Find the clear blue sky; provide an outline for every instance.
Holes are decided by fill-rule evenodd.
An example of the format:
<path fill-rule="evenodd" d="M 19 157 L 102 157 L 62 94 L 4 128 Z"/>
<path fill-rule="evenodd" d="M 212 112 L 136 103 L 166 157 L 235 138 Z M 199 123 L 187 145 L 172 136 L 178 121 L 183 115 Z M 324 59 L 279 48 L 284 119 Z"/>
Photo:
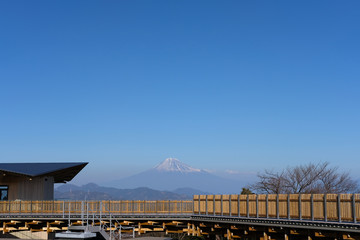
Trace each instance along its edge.
<path fill-rule="evenodd" d="M 174 157 L 194 167 L 208 169 L 219 173 L 229 170 L 245 173 L 255 173 L 266 168 L 279 169 L 301 163 L 328 161 L 355 176 L 360 172 L 360 1 L 131 1 L 0 1 L 0 162 L 90 161 L 88 166 L 74 182 L 104 181 L 123 177 L 150 168 L 168 157 Z"/>

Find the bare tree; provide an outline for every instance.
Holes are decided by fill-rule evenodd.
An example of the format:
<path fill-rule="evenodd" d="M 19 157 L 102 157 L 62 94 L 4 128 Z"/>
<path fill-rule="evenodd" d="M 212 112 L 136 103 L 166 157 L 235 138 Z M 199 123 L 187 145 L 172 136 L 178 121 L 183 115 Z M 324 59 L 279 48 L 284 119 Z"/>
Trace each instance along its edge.
<path fill-rule="evenodd" d="M 340 173 L 337 167 L 330 167 L 328 162 L 321 163 L 315 164 L 312 163 L 293 167 L 289 167 L 280 172 L 275 172 L 267 170 L 258 174 L 259 181 L 249 187 L 259 193 L 277 194 L 284 193 L 346 193 L 358 191 L 358 186 L 356 182 L 350 178 L 349 173 Z"/>
<path fill-rule="evenodd" d="M 285 179 L 284 178 L 284 172 L 279 173 L 275 173 L 271 171 L 267 170 L 264 171 L 266 172 L 258 174 L 259 182 L 249 187 L 252 189 L 257 192 L 271 194 L 269 193 L 274 193 L 278 194 L 283 192 L 284 190 Z"/>
<path fill-rule="evenodd" d="M 284 178 L 285 184 L 284 193 L 315 193 L 321 190 L 318 188 L 320 188 L 318 180 L 328 169 L 328 164 L 326 161 L 325 163 L 313 164 L 311 163 L 306 165 L 302 165 L 294 167 L 288 167 L 285 171 Z"/>
<path fill-rule="evenodd" d="M 348 172 L 340 173 L 337 172 L 337 168 L 332 168 L 325 172 L 320 176 L 320 181 L 323 187 L 323 192 L 326 193 L 341 193 L 354 192 L 358 190 L 358 186 L 357 182 L 350 178 L 349 174 Z"/>

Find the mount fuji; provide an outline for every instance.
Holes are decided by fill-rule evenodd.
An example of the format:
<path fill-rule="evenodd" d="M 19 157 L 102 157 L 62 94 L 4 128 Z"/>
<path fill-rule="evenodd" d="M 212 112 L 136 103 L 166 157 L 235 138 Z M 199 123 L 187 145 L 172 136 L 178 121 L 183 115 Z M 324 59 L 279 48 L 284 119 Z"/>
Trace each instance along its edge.
<path fill-rule="evenodd" d="M 154 167 L 154 169 L 160 172 L 171 172 L 190 173 L 200 172 L 203 170 L 194 168 L 182 162 L 175 158 L 167 158 L 166 160 Z"/>
<path fill-rule="evenodd" d="M 232 194 L 236 194 L 240 192 L 242 187 L 244 187 L 241 182 L 220 177 L 201 169 L 194 168 L 174 158 L 167 158 L 167 159 L 154 167 L 145 171 L 128 177 L 113 181 L 107 184 L 108 186 L 120 188 L 129 188 L 146 187 L 154 189 L 170 191 L 176 192 L 177 190 L 194 192 L 192 194 L 198 194 L 195 192 L 204 192 L 216 194 L 223 194 L 227 193 Z"/>

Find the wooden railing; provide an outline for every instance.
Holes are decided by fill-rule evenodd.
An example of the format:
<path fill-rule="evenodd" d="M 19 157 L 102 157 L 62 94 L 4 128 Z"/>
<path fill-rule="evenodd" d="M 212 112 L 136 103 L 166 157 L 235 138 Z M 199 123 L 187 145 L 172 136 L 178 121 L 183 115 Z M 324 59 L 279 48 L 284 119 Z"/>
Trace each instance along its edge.
<path fill-rule="evenodd" d="M 169 215 L 173 214 L 184 215 L 230 216 L 235 217 L 258 218 L 285 219 L 298 220 L 321 221 L 351 222 L 356 223 L 360 223 L 360 194 L 283 194 L 275 195 L 272 194 L 268 195 L 194 195 L 193 200 L 181 200 L 140 201 L 61 201 L 0 201 L 0 215 L 23 214 L 41 214 L 78 215 L 86 213 L 93 214 L 97 214 L 101 213 L 105 215 L 109 213 L 114 215 L 149 214 L 156 214 Z"/>
<path fill-rule="evenodd" d="M 360 223 L 360 194 L 278 194 L 280 195 L 272 194 L 268 195 L 194 195 L 194 214 L 204 215 L 229 216 L 255 218 L 274 218 L 281 219 L 308 220 L 312 221 L 317 220 L 324 221 L 349 222 Z"/>
<path fill-rule="evenodd" d="M 155 201 L 110 201 L 29 201 L 17 200 L 15 201 L 0 201 L 0 214 L 61 214 L 65 215 L 72 214 L 83 214 L 88 212 L 90 214 L 97 214 L 101 213 L 106 214 L 110 212 L 112 214 L 193 214 L 193 200 L 181 201 L 173 200 L 169 201 L 165 200 Z"/>

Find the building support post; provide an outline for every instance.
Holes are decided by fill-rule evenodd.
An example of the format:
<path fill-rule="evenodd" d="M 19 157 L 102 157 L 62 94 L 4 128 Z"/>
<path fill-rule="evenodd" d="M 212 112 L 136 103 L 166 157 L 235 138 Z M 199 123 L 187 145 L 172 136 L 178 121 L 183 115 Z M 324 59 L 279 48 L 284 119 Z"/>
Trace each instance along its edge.
<path fill-rule="evenodd" d="M 325 193 L 323 197 L 324 197 L 323 201 L 324 209 L 324 221 L 327 222 L 327 194 Z"/>
<path fill-rule="evenodd" d="M 141 233 L 141 223 L 139 221 L 138 226 L 138 234 L 140 237 Z"/>
<path fill-rule="evenodd" d="M 215 217 L 216 213 L 216 208 L 215 205 L 216 207 L 216 203 L 215 196 L 217 195 L 213 195 L 213 214 Z"/>
<path fill-rule="evenodd" d="M 205 205 L 206 211 L 206 215 L 208 215 L 208 195 L 206 195 L 206 201 Z"/>
<path fill-rule="evenodd" d="M 110 212 L 110 205 L 109 208 L 109 217 L 110 221 L 109 219 L 110 224 L 109 222 L 110 226 L 110 235 L 109 233 L 110 237 L 109 235 L 110 239 L 111 240 L 112 240 L 112 218 Z"/>
<path fill-rule="evenodd" d="M 168 202 L 169 214 L 171 213 L 171 201 L 169 200 Z"/>
<path fill-rule="evenodd" d="M 81 224 L 83 227 L 84 223 L 84 201 L 81 201 L 81 220 L 82 222 Z"/>
<path fill-rule="evenodd" d="M 227 236 L 227 240 L 231 240 L 231 232 L 229 228 L 227 228 L 227 233 L 226 236 L 227 234 L 226 238 Z"/>
<path fill-rule="evenodd" d="M 260 239 L 267 240 L 268 240 L 268 234 L 265 232 L 263 232 L 263 236 L 261 237 L 260 238 Z"/>
<path fill-rule="evenodd" d="M 238 198 L 238 217 L 241 217 L 240 206 L 240 196 L 241 196 L 239 193 Z"/>
<path fill-rule="evenodd" d="M 338 194 L 337 197 L 337 201 L 338 215 L 338 221 L 341 222 L 342 222 L 341 215 L 341 194 Z"/>
<path fill-rule="evenodd" d="M 221 195 L 221 216 L 223 216 L 223 195 Z"/>
<path fill-rule="evenodd" d="M 302 201 L 302 196 L 300 192 L 299 194 L 298 202 L 299 206 L 298 204 L 299 210 L 299 220 L 302 220 L 302 203 L 301 199 Z"/>
<path fill-rule="evenodd" d="M 71 217 L 71 202 L 69 202 L 69 206 L 68 219 L 68 228 L 69 228 L 71 224 L 71 219 L 70 221 Z"/>
<path fill-rule="evenodd" d="M 183 213 L 183 200 L 180 200 L 180 211 L 182 215 Z"/>
<path fill-rule="evenodd" d="M 310 205 L 311 211 L 311 221 L 314 221 L 314 206 L 313 195 L 312 193 L 310 199 L 311 197 L 311 207 Z"/>
<path fill-rule="evenodd" d="M 269 204 L 268 198 L 268 194 L 266 194 L 266 207 L 265 205 L 266 209 L 266 218 L 269 218 L 269 213 L 268 202 Z"/>
<path fill-rule="evenodd" d="M 259 205 L 258 207 L 259 204 L 258 195 L 256 195 L 256 218 L 260 217 L 259 216 Z"/>
<path fill-rule="evenodd" d="M 232 195 L 230 193 L 229 198 L 229 216 L 233 215 L 232 214 L 231 203 L 231 199 Z"/>
<path fill-rule="evenodd" d="M 284 235 L 284 240 L 289 240 L 288 234 L 286 232 Z"/>
<path fill-rule="evenodd" d="M 356 207 L 356 195 L 354 194 L 352 194 L 352 212 L 353 222 L 356 223 L 357 223 Z"/>
<path fill-rule="evenodd" d="M 246 208 L 247 218 L 251 217 L 250 216 L 249 207 L 249 194 L 247 194 L 247 197 L 246 202 L 247 200 L 246 204 Z"/>
<path fill-rule="evenodd" d="M 280 218 L 279 207 L 279 194 L 277 194 L 276 199 L 276 214 L 278 220 Z"/>
<path fill-rule="evenodd" d="M 199 196 L 198 203 L 198 209 L 199 211 L 198 212 L 200 216 L 201 214 L 201 202 L 200 195 L 197 196 Z"/>

